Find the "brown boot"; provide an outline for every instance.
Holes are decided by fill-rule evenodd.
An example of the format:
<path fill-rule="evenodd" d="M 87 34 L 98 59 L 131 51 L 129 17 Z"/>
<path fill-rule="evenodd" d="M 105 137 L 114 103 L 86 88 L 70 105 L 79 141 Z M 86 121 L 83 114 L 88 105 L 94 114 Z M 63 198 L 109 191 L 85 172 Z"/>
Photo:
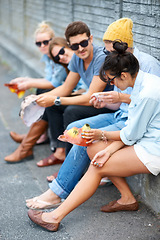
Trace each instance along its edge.
<path fill-rule="evenodd" d="M 40 120 L 40 121 L 33 123 L 28 133 L 19 146 L 16 150 L 16 151 L 9 155 L 5 157 L 5 161 L 10 162 L 18 162 L 25 158 L 30 156 L 34 154 L 33 153 L 32 149 L 38 139 L 41 135 L 46 130 L 48 126 L 48 122 L 44 121 L 45 120 Z"/>
<path fill-rule="evenodd" d="M 11 137 L 15 142 L 20 143 L 21 143 L 24 138 L 26 135 L 27 134 L 17 134 L 16 132 L 12 132 L 11 130 L 10 135 Z"/>

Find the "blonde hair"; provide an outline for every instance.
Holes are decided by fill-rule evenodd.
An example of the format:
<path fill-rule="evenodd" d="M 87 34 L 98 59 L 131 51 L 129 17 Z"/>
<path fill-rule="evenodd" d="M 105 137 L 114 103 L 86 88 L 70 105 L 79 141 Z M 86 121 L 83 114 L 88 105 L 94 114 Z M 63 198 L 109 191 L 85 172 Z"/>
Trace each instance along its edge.
<path fill-rule="evenodd" d="M 47 22 L 43 21 L 40 23 L 39 23 L 37 28 L 34 33 L 34 38 L 36 38 L 36 35 L 39 33 L 48 33 L 52 39 L 55 35 L 55 34 L 53 30 L 49 24 Z"/>

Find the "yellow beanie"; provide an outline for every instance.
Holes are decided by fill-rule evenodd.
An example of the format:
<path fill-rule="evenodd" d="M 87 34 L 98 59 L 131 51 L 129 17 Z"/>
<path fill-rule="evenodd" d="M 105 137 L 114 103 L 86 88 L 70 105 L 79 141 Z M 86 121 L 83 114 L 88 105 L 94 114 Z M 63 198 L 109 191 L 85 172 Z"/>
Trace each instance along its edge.
<path fill-rule="evenodd" d="M 127 18 L 122 18 L 118 20 L 109 25 L 103 37 L 103 41 L 108 40 L 113 41 L 117 39 L 119 39 L 124 42 L 128 43 L 128 47 L 133 47 L 133 35 L 132 31 L 133 23 L 131 19 Z"/>

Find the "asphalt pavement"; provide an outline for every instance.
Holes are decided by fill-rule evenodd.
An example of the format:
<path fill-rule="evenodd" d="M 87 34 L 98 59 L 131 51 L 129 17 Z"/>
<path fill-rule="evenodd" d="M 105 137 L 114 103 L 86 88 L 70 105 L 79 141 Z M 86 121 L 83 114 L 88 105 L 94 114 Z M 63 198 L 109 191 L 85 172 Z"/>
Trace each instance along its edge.
<path fill-rule="evenodd" d="M 95 194 L 87 202 L 83 204 L 71 213 L 62 221 L 58 232 L 49 232 L 44 230 L 31 222 L 27 215 L 27 209 L 25 205 L 25 199 L 36 196 L 48 189 L 48 184 L 45 177 L 59 170 L 60 165 L 41 168 L 37 168 L 36 164 L 39 160 L 51 154 L 49 144 L 34 147 L 34 159 L 13 164 L 6 163 L 3 158 L 13 152 L 18 146 L 9 136 L 9 131 L 15 131 L 19 133 L 25 133 L 29 130 L 24 124 L 18 115 L 19 115 L 20 106 L 22 99 L 18 99 L 16 94 L 10 92 L 8 88 L 4 87 L 4 83 L 8 82 L 18 75 L 5 65 L 0 64 L 0 81 L 1 85 L 0 90 L 0 240 L 26 240 L 30 239 L 37 240 L 85 240 L 156 240 L 160 240 L 160 217 L 153 212 L 146 206 L 143 203 L 140 196 L 137 196 L 140 203 L 140 209 L 136 212 L 128 212 L 104 213 L 100 212 L 100 207 L 105 204 L 120 197 L 119 193 L 113 185 L 103 187 L 99 187 Z"/>

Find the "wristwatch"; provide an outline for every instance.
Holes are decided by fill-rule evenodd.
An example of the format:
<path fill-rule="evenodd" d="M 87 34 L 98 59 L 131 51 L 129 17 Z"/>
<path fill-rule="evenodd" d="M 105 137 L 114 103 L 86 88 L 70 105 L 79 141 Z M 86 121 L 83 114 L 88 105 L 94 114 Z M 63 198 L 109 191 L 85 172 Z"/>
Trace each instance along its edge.
<path fill-rule="evenodd" d="M 54 103 L 56 106 L 60 106 L 61 105 L 61 101 L 59 96 L 55 99 Z"/>

